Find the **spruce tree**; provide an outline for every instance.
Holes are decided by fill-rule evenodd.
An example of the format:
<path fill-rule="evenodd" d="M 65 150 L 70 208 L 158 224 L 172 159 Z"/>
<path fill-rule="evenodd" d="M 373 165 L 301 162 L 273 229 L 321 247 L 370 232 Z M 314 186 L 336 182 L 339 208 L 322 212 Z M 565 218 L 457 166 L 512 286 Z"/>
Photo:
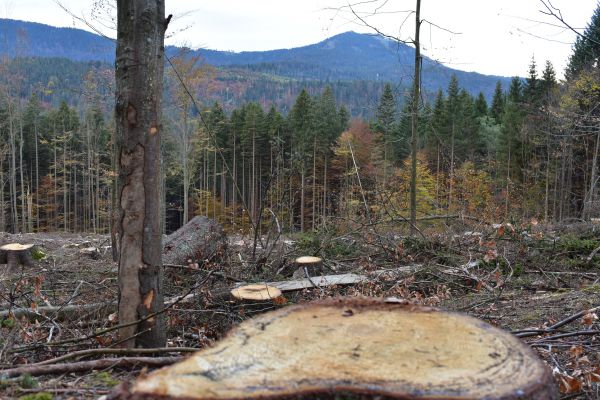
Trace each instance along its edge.
<path fill-rule="evenodd" d="M 482 117 L 487 116 L 488 112 L 488 107 L 486 99 L 482 92 L 480 92 L 476 100 L 475 104 L 475 108 L 474 112 L 476 117 Z"/>
<path fill-rule="evenodd" d="M 600 3 L 596 9 L 590 21 L 582 35 L 578 36 L 573 47 L 573 52 L 569 59 L 565 75 L 568 81 L 574 80 L 578 74 L 587 69 L 600 67 L 599 63 L 600 53 Z"/>
<path fill-rule="evenodd" d="M 498 81 L 495 90 L 490 111 L 491 117 L 495 120 L 497 124 L 501 123 L 504 110 L 505 102 L 505 98 L 500 81 Z"/>
<path fill-rule="evenodd" d="M 533 109 L 537 108 L 540 98 L 540 87 L 539 89 L 540 82 L 537 75 L 537 65 L 533 56 L 529 68 L 528 75 L 526 79 L 525 85 L 523 89 L 523 93 L 524 101 Z"/>

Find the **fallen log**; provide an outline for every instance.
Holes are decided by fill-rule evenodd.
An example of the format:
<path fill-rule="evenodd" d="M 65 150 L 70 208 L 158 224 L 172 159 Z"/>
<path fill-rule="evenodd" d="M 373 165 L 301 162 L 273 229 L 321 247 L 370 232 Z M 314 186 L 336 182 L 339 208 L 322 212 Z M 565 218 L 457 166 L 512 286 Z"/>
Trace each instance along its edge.
<path fill-rule="evenodd" d="M 286 307 L 246 321 L 231 331 L 227 337 L 213 347 L 201 351 L 180 363 L 140 378 L 129 387 L 123 386 L 115 396 L 125 399 L 281 399 L 285 398 L 304 399 L 370 398 L 393 399 L 516 399 L 545 400 L 558 399 L 549 368 L 525 345 L 508 333 L 465 315 L 374 299 L 343 298 Z"/>
<path fill-rule="evenodd" d="M 196 216 L 179 229 L 165 238 L 163 242 L 163 264 L 187 264 L 205 260 L 216 254 L 222 253 L 225 249 L 226 243 L 226 239 L 223 227 L 215 221 L 204 216 Z"/>

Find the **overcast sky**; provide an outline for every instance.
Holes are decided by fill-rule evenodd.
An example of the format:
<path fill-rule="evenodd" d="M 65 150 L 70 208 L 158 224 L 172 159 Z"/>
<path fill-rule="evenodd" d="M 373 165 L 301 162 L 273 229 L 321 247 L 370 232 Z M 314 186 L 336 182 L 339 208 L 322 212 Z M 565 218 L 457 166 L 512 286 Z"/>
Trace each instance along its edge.
<path fill-rule="evenodd" d="M 433 24 L 425 23 L 422 30 L 422 43 L 426 55 L 456 69 L 505 76 L 526 75 L 531 58 L 534 55 L 540 68 L 549 59 L 561 77 L 566 65 L 576 34 L 561 26 L 557 20 L 541 13 L 544 8 L 541 0 L 422 0 L 421 16 Z M 200 48 L 237 51 L 288 48 L 315 43 L 344 31 L 374 32 L 356 17 L 348 7 L 348 1 L 330 0 L 166 0 L 167 14 L 175 14 L 174 22 L 170 25 L 168 43 Z M 114 0 L 0 0 L 0 16 L 60 26 L 90 29 L 59 7 L 58 1 L 76 15 L 86 18 L 97 28 L 114 37 L 116 32 L 110 30 L 110 11 L 114 11 Z M 411 39 L 414 31 L 414 16 L 406 12 L 414 9 L 415 0 L 353 0 L 349 3 L 364 3 L 353 8 L 356 13 L 382 32 L 403 39 Z M 597 0 L 551 0 L 552 4 L 561 11 L 564 18 L 572 27 L 582 29 L 587 25 L 597 5 Z M 97 12 L 93 5 L 99 3 L 103 11 Z"/>

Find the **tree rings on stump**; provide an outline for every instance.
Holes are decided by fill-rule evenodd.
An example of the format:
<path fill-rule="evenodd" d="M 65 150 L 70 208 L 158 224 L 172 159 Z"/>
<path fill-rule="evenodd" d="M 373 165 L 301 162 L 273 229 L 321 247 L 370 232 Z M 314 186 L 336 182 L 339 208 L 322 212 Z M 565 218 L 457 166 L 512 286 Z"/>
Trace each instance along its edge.
<path fill-rule="evenodd" d="M 311 399 L 360 398 L 396 399 L 556 399 L 557 395 L 549 369 L 531 350 L 512 335 L 469 316 L 422 307 L 370 299 L 343 298 L 286 307 L 243 322 L 213 347 L 202 350 L 186 360 L 143 377 L 120 393 L 123 397 L 141 399 L 175 398 L 196 399 Z"/>
<path fill-rule="evenodd" d="M 283 293 L 277 288 L 273 287 L 263 284 L 253 284 L 244 286 L 231 290 L 231 293 L 233 297 L 239 300 L 261 301 L 266 300 L 271 300 L 280 297 Z"/>

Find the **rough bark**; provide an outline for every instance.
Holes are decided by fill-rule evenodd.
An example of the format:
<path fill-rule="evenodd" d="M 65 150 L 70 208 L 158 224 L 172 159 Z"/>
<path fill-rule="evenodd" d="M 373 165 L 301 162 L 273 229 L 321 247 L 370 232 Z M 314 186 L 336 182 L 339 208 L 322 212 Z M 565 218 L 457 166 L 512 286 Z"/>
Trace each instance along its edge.
<path fill-rule="evenodd" d="M 163 262 L 166 264 L 187 264 L 189 261 L 196 262 L 204 260 L 209 258 L 224 251 L 226 244 L 226 238 L 222 226 L 213 220 L 203 216 L 196 216 L 185 225 L 167 237 L 163 244 Z"/>
<path fill-rule="evenodd" d="M 420 9 L 421 1 L 417 0 L 416 4 L 415 21 L 415 38 L 413 42 L 415 49 L 415 63 L 414 68 L 413 91 L 411 117 L 411 169 L 410 192 L 410 211 L 411 235 L 416 235 L 417 232 L 416 225 L 417 205 L 416 201 L 417 179 L 418 122 L 418 107 L 420 99 L 420 69 L 421 65 L 420 46 L 420 27 L 421 23 L 420 14 Z M 452 186 L 452 177 L 451 184 Z"/>
<path fill-rule="evenodd" d="M 120 393 L 121 398 L 142 399 L 280 399 L 284 398 L 305 399 L 369 398 L 386 399 L 557 399 L 557 394 L 548 367 L 526 346 L 512 335 L 468 316 L 382 300 L 346 298 L 287 307 L 244 322 L 213 347 L 201 351 L 184 361 L 141 378 L 126 391 Z"/>
<path fill-rule="evenodd" d="M 119 320 L 123 323 L 131 322 L 163 308 L 161 247 L 162 233 L 161 229 L 159 176 L 160 168 L 160 117 L 164 62 L 164 34 L 167 22 L 164 15 L 164 0 L 117 0 L 118 22 L 116 60 L 116 125 L 118 174 L 116 231 L 119 255 Z M 125 347 L 162 347 L 166 342 L 164 319 L 163 315 L 146 320 L 141 324 L 121 329 L 119 335 Z"/>

